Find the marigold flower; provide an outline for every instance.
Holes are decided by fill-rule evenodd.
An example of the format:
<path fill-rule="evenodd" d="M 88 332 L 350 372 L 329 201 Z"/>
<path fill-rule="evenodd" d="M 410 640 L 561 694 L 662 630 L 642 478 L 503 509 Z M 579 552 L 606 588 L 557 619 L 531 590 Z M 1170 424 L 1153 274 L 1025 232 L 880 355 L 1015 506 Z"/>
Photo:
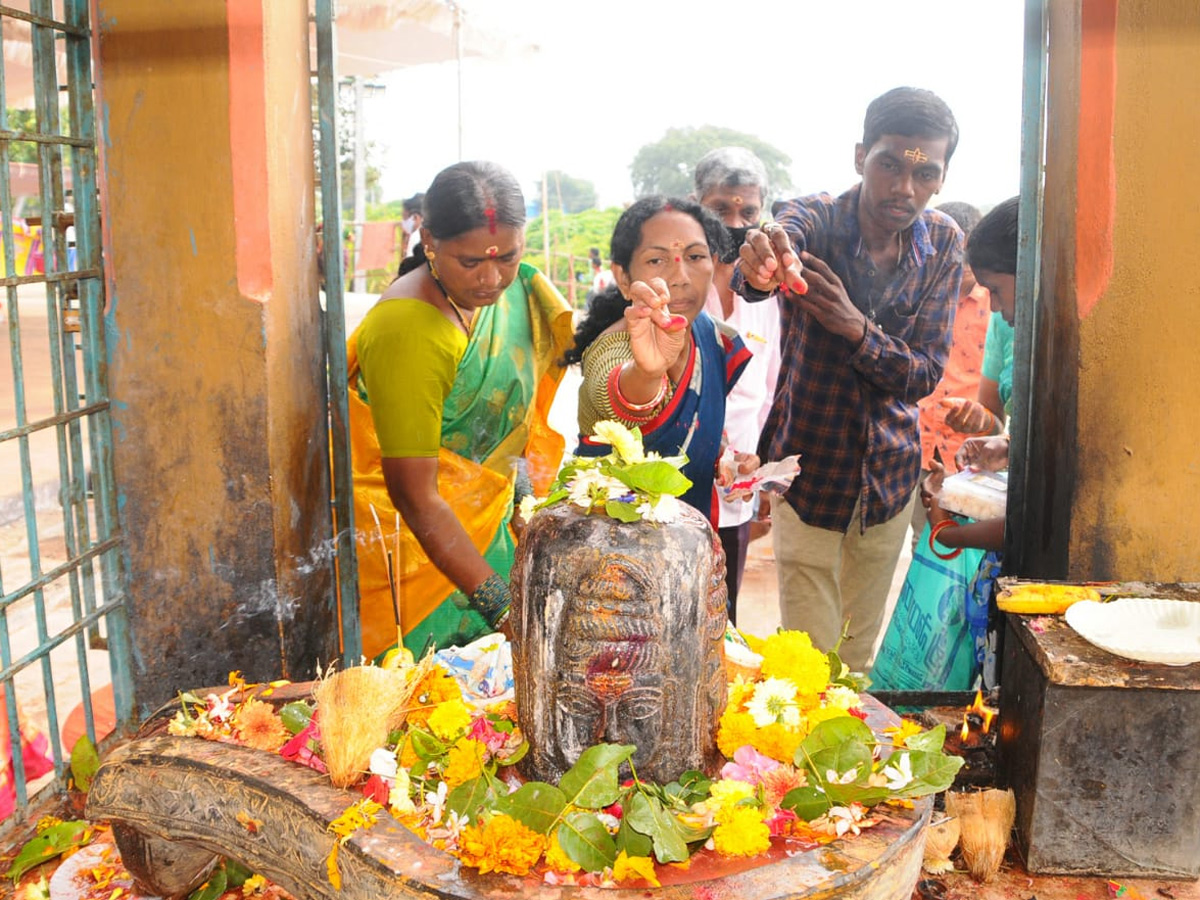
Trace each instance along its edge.
<path fill-rule="evenodd" d="M 728 692 L 727 709 L 731 708 L 737 711 L 742 711 L 743 704 L 750 699 L 754 693 L 756 682 L 747 680 L 740 675 L 728 685 Z"/>
<path fill-rule="evenodd" d="M 725 808 L 718 816 L 718 824 L 712 835 L 715 850 L 721 855 L 751 857 L 764 853 L 770 846 L 770 827 L 763 821 L 761 809 L 751 806 Z"/>
<path fill-rule="evenodd" d="M 519 876 L 526 875 L 540 859 L 547 843 L 545 836 L 539 834 L 518 821 L 506 815 L 494 815 L 482 826 L 474 825 L 466 827 L 462 832 L 457 856 L 467 865 L 478 868 L 482 875 L 491 872 L 504 872 Z"/>
<path fill-rule="evenodd" d="M 452 788 L 478 777 L 482 772 L 484 754 L 486 753 L 486 746 L 479 741 L 469 738 L 460 738 L 448 752 L 446 765 L 442 775 L 444 781 Z"/>
<path fill-rule="evenodd" d="M 613 879 L 617 882 L 621 882 L 633 880 L 644 880 L 653 887 L 661 887 L 656 873 L 653 860 L 649 857 L 634 856 L 630 857 L 622 850 L 613 865 Z"/>
<path fill-rule="evenodd" d="M 470 727 L 472 718 L 471 709 L 460 699 L 456 698 L 445 701 L 437 706 L 430 714 L 428 720 L 428 725 L 430 729 L 436 736 L 445 741 L 454 741 Z"/>
<path fill-rule="evenodd" d="M 753 718 L 747 713 L 738 711 L 728 706 L 719 721 L 717 741 L 720 752 L 728 759 L 732 759 L 739 748 L 752 743 L 756 729 Z"/>
<path fill-rule="evenodd" d="M 795 686 L 799 694 L 821 694 L 829 684 L 830 670 L 828 657 L 812 645 L 811 639 L 806 632 L 790 630 L 777 632 L 766 639 L 760 652 L 763 657 L 762 671 L 764 675 L 789 679 Z"/>
<path fill-rule="evenodd" d="M 251 698 L 240 705 L 233 717 L 233 725 L 238 738 L 244 745 L 257 749 L 276 753 L 287 742 L 291 735 L 274 709 L 270 704 Z"/>
<path fill-rule="evenodd" d="M 560 873 L 574 873 L 579 871 L 583 868 L 568 856 L 562 848 L 555 833 L 549 840 L 547 849 L 545 853 L 545 864 L 552 871 Z"/>
<path fill-rule="evenodd" d="M 456 679 L 436 665 L 422 680 L 413 693 L 411 708 L 407 711 L 406 720 L 407 724 L 425 727 L 430 715 L 439 704 L 451 699 L 462 699 L 461 690 Z"/>
<path fill-rule="evenodd" d="M 773 759 L 786 763 L 793 763 L 796 751 L 804 739 L 804 734 L 799 731 L 791 729 L 779 724 L 772 724 L 755 732 L 751 739 L 752 746 L 761 753 Z"/>
<path fill-rule="evenodd" d="M 840 717 L 847 717 L 851 715 L 850 711 L 841 707 L 835 706 L 824 706 L 815 709 L 809 710 L 807 714 L 808 729 L 811 730 L 820 723 L 828 720 Z"/>

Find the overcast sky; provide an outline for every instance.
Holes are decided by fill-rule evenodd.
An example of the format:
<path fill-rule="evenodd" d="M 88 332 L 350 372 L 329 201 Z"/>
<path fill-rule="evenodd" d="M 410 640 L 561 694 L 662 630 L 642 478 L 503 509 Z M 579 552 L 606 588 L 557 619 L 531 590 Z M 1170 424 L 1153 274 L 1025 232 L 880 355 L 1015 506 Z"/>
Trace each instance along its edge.
<path fill-rule="evenodd" d="M 463 66 L 463 158 L 490 158 L 518 175 L 529 200 L 542 171 L 554 168 L 595 183 L 602 207 L 634 199 L 628 167 L 638 150 L 674 127 L 724 126 L 755 135 L 792 156 L 793 194 L 843 190 L 856 182 L 852 155 L 868 101 L 894 86 L 909 85 L 932 89 L 952 106 L 962 135 L 939 201 L 962 200 L 986 207 L 1016 193 L 1019 185 L 1023 4 L 1017 0 L 697 0 L 688 3 L 636 0 L 583 3 L 576 0 L 462 0 L 472 27 L 490 39 L 507 36 L 509 50 L 494 58 L 466 57 Z M 458 159 L 457 84 L 454 63 L 407 68 L 381 77 L 388 89 L 365 106 L 366 138 L 377 146 L 373 161 L 382 171 L 385 201 L 423 190 L 440 169 Z"/>

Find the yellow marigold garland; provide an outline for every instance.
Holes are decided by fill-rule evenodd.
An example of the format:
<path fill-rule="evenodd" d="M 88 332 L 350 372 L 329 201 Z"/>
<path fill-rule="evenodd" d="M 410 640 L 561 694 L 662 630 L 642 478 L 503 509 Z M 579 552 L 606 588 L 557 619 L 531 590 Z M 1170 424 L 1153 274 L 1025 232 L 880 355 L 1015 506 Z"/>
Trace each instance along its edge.
<path fill-rule="evenodd" d="M 795 683 L 799 695 L 818 695 L 827 687 L 830 677 L 829 661 L 826 655 L 814 647 L 808 634 L 800 631 L 780 631 L 770 636 L 764 641 L 761 651 L 763 658 L 762 671 L 765 676 L 785 678 Z"/>
<path fill-rule="evenodd" d="M 480 776 L 483 770 L 483 760 L 487 749 L 482 742 L 464 737 L 458 740 L 448 753 L 446 766 L 441 777 L 451 789 Z"/>
<path fill-rule="evenodd" d="M 755 806 L 735 806 L 723 808 L 717 815 L 718 826 L 714 829 L 712 836 L 715 851 L 724 856 L 753 857 L 765 852 L 770 847 L 770 828 L 763 820 L 762 810 Z"/>

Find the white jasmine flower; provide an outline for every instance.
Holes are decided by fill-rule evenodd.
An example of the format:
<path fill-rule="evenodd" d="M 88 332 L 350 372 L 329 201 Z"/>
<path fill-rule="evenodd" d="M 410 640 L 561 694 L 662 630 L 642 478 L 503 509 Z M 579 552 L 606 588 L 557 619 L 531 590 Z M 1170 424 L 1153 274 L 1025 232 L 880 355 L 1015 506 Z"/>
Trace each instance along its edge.
<path fill-rule="evenodd" d="M 396 779 L 399 767 L 395 753 L 385 748 L 378 748 L 372 752 L 369 761 L 369 773 L 388 779 Z"/>
<path fill-rule="evenodd" d="M 888 778 L 887 787 L 894 791 L 901 790 L 913 782 L 910 754 L 906 753 L 900 753 L 897 764 L 884 767 L 882 774 Z"/>
<path fill-rule="evenodd" d="M 676 521 L 680 514 L 681 508 L 678 498 L 668 494 L 664 494 L 652 503 L 647 500 L 638 505 L 637 512 L 645 520 L 661 523 L 668 523 Z"/>
<path fill-rule="evenodd" d="M 593 504 L 593 494 L 609 500 L 616 499 L 628 493 L 629 488 L 617 479 L 606 475 L 597 469 L 586 469 L 577 472 L 571 481 L 569 488 L 569 498 L 572 503 L 584 509 L 590 509 Z"/>
<path fill-rule="evenodd" d="M 796 687 L 794 683 L 784 678 L 768 677 L 755 686 L 753 697 L 747 702 L 747 711 L 751 716 L 757 727 L 762 728 L 771 724 L 780 723 L 790 727 L 799 727 L 801 716 L 796 700 Z"/>
<path fill-rule="evenodd" d="M 833 769 L 827 769 L 825 781 L 831 784 L 848 784 L 852 783 L 856 780 L 858 773 L 858 766 L 855 767 L 839 775 L 837 771 Z"/>

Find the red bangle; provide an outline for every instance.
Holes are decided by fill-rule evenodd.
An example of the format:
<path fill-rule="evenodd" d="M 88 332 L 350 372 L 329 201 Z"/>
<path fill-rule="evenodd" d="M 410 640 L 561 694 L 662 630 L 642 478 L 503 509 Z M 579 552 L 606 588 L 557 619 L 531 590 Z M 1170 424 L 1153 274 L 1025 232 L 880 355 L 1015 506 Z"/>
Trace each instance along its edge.
<path fill-rule="evenodd" d="M 950 560 L 956 558 L 963 550 L 962 546 L 947 554 L 940 552 L 935 545 L 935 540 L 938 534 L 943 530 L 950 527 L 958 527 L 958 522 L 953 519 L 946 519 L 934 525 L 930 531 L 929 542 L 930 549 L 939 559 Z"/>
<path fill-rule="evenodd" d="M 661 404 L 665 397 L 670 383 L 667 374 L 663 374 L 658 392 L 651 400 L 644 403 L 634 403 L 625 398 L 620 389 L 619 382 L 620 373 L 627 363 L 613 369 L 610 382 L 612 389 L 612 396 L 624 411 L 635 414 L 631 418 L 642 418 L 647 417 Z"/>

